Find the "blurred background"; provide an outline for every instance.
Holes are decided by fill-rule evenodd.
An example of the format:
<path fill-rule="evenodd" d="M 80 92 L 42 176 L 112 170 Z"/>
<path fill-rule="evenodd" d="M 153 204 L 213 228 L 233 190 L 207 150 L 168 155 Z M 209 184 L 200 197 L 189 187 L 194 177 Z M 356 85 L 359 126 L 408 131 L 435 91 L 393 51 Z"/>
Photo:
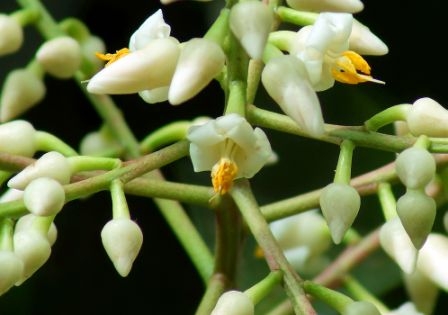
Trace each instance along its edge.
<path fill-rule="evenodd" d="M 108 193 L 103 192 L 81 201 L 69 202 L 56 219 L 59 234 L 49 261 L 34 275 L 19 287 L 12 289 L 0 298 L 0 314 L 16 315 L 53 314 L 106 314 L 113 315 L 137 313 L 160 314 L 193 314 L 203 292 L 203 285 L 197 273 L 151 200 L 132 196 L 127 197 L 132 216 L 141 226 L 144 234 L 143 248 L 129 276 L 125 278 L 119 276 L 103 250 L 99 234 L 102 227 L 111 217 L 111 205 Z M 421 97 L 431 97 L 443 104 L 448 104 L 445 73 L 447 67 L 443 49 L 445 34 L 443 2 L 438 0 L 394 2 L 384 0 L 366 1 L 364 11 L 354 16 L 366 25 L 389 46 L 390 54 L 380 57 L 365 57 L 371 66 L 373 77 L 385 81 L 386 85 L 365 84 L 357 86 L 339 86 L 319 94 L 326 122 L 344 125 L 359 125 L 380 110 L 399 103 L 411 103 Z M 42 0 L 57 21 L 70 16 L 83 20 L 93 33 L 103 38 L 110 53 L 127 45 L 131 34 L 150 15 L 162 7 L 165 20 L 172 28 L 172 35 L 183 41 L 204 35 L 225 1 L 221 0 L 206 3 L 183 1 L 164 7 L 158 1 L 52 0 Z M 252 181 L 259 203 L 263 204 L 324 186 L 331 182 L 338 155 L 338 147 L 266 130 L 280 163 L 262 170 Z M 43 102 L 22 116 L 38 129 L 53 133 L 77 149 L 84 134 L 100 128 L 101 120 L 80 91 L 76 82 L 45 77 L 48 92 Z M 217 84 L 213 83 L 193 99 L 180 106 L 173 107 L 168 104 L 147 105 L 136 95 L 118 96 L 114 98 L 137 138 L 141 139 L 156 128 L 176 119 L 192 119 L 200 115 L 218 117 L 223 111 L 222 94 Z M 396 307 L 406 299 L 400 280 L 399 270 L 379 252 L 370 262 L 362 265 L 355 271 L 390 307 Z M 10 70 L 25 66 L 43 40 L 33 28 L 27 27 L 25 44 L 18 53 L 0 58 L 0 85 Z M 359 148 L 355 152 L 353 164 L 353 177 L 392 161 L 394 154 Z M 382 222 L 383 218 L 375 197 L 366 197 L 355 225 L 361 233 L 366 233 Z M 241 287 L 245 289 L 266 273 L 265 263 L 250 256 L 254 244 L 248 239 L 248 252 L 241 266 Z M 164 170 L 168 179 L 208 184 L 208 173 L 193 174 L 189 160 L 185 159 Z M 211 246 L 213 241 L 213 217 L 208 210 L 186 207 Z M 20 8 L 13 0 L 0 0 L 0 13 L 10 13 Z M 256 104 L 263 108 L 277 110 L 261 89 Z M 443 292 L 439 298 L 436 314 L 442 314 L 448 309 L 446 296 Z M 377 274 L 385 275 L 378 280 Z"/>

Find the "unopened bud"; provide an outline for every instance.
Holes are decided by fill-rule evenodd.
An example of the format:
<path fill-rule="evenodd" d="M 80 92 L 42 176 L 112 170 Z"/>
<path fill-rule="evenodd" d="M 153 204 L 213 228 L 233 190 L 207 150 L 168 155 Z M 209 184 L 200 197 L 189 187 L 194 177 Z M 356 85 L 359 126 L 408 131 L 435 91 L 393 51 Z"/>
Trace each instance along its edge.
<path fill-rule="evenodd" d="M 308 80 L 308 74 L 302 62 L 296 57 L 289 55 L 272 58 L 266 65 L 262 73 L 262 82 L 267 92 L 287 115 L 293 119 L 304 131 L 314 136 L 322 136 L 324 132 L 324 123 L 319 100 L 314 90 Z"/>
<path fill-rule="evenodd" d="M 15 118 L 28 110 L 41 101 L 44 97 L 46 92 L 46 88 L 41 78 L 28 69 L 17 69 L 10 72 L 6 78 L 2 90 L 0 102 L 0 121 L 4 122 Z"/>
<path fill-rule="evenodd" d="M 14 229 L 15 233 L 17 233 L 21 231 L 26 231 L 33 228 L 34 221 L 39 219 L 41 218 L 37 216 L 31 213 L 30 213 L 19 218 L 16 223 Z M 54 244 L 57 238 L 57 234 L 58 234 L 56 226 L 54 222 L 51 222 L 50 226 L 46 235 L 49 242 L 51 246 Z"/>
<path fill-rule="evenodd" d="M 421 190 L 414 190 L 408 189 L 405 194 L 398 199 L 397 204 L 397 213 L 405 229 L 416 249 L 420 249 L 423 245 L 432 229 L 436 214 L 436 203 L 433 198 L 428 196 Z"/>
<path fill-rule="evenodd" d="M 379 38 L 375 34 L 371 32 L 369 28 L 355 19 L 353 19 L 352 30 L 349 39 L 349 44 L 350 50 L 356 51 L 359 55 L 384 55 L 388 53 L 388 48 L 386 44 Z"/>
<path fill-rule="evenodd" d="M 254 315 L 254 304 L 248 295 L 240 291 L 233 290 L 223 293 L 219 298 L 215 307 L 211 313 L 211 315 L 230 315 L 228 314 L 237 315 Z"/>
<path fill-rule="evenodd" d="M 375 306 L 375 305 L 369 302 L 365 301 L 355 301 L 355 302 L 348 304 L 348 305 L 341 314 L 344 315 L 361 315 L 359 314 L 366 315 L 381 315 L 381 314 Z"/>
<path fill-rule="evenodd" d="M 122 277 L 126 277 L 130 273 L 133 263 L 141 248 L 143 240 L 143 235 L 139 226 L 133 221 L 129 219 L 112 219 L 104 226 L 101 232 L 101 236 L 103 245 L 116 270 Z"/>
<path fill-rule="evenodd" d="M 425 98 L 421 98 L 415 101 L 407 115 L 406 119 L 409 129 L 414 136 L 425 135 L 432 137 L 448 137 L 448 111 L 437 102 L 430 98 L 426 97 Z"/>
<path fill-rule="evenodd" d="M 27 121 L 23 120 L 17 120 L 1 124 L 0 125 L 0 152 L 6 152 L 12 154 L 20 155 L 28 157 L 32 157 L 36 151 L 36 142 L 35 137 L 36 131 L 31 123 Z"/>
<path fill-rule="evenodd" d="M 7 185 L 11 188 L 14 188 L 24 190 L 25 188 L 31 181 L 40 177 L 48 177 L 56 180 L 63 185 L 69 183 L 71 175 L 71 168 L 67 158 L 60 153 L 55 151 L 51 151 L 44 154 L 34 163 L 28 166 L 9 180 Z"/>
<path fill-rule="evenodd" d="M 287 0 L 286 2 L 291 8 L 302 11 L 323 12 L 327 11 L 332 12 L 339 12 L 356 13 L 362 11 L 364 7 L 363 3 L 359 0 L 324 0 L 326 1 L 318 0 Z"/>
<path fill-rule="evenodd" d="M 15 283 L 21 279 L 24 268 L 24 265 L 22 261 L 14 252 L 6 250 L 1 250 L 0 253 L 0 296 L 6 292 L 15 285 Z"/>
<path fill-rule="evenodd" d="M 409 274 L 404 274 L 403 278 L 406 291 L 416 308 L 424 314 L 433 314 L 433 311 L 436 304 L 439 292 L 439 289 L 436 284 L 420 271 L 417 268 L 413 273 Z M 409 313 L 404 313 L 401 315 L 406 315 Z"/>
<path fill-rule="evenodd" d="M 215 76 L 219 74 L 223 67 L 225 62 L 225 55 L 221 47 L 213 41 L 202 38 L 194 38 L 185 43 L 181 50 L 178 62 L 169 88 L 168 99 L 172 105 L 178 105 L 188 100 L 201 91 L 204 87 L 208 85 Z"/>
<path fill-rule="evenodd" d="M 347 231 L 351 226 L 359 212 L 361 200 L 359 194 L 355 188 L 347 184 L 335 183 L 331 183 L 324 188 L 320 197 L 320 204 L 322 211 L 330 230 L 332 238 L 335 244 L 339 244 Z"/>
<path fill-rule="evenodd" d="M 23 29 L 17 20 L 10 16 L 5 14 L 0 14 L 0 56 L 10 54 L 15 52 L 20 49 L 22 45 L 24 36 L 23 35 Z"/>
<path fill-rule="evenodd" d="M 31 181 L 26 187 L 24 191 L 24 203 L 27 209 L 32 213 L 39 216 L 45 216 L 56 215 L 62 208 L 65 202 L 65 193 L 61 184 L 57 181 L 51 178 L 45 177 L 41 177 Z"/>
<path fill-rule="evenodd" d="M 432 154 L 425 149 L 417 147 L 412 147 L 406 149 L 400 153 L 396 159 L 395 166 L 398 177 L 407 188 L 415 189 L 424 188 L 434 177 L 436 170 L 436 163 Z"/>
<path fill-rule="evenodd" d="M 233 33 L 251 58 L 254 59 L 261 60 L 262 58 L 266 43 L 274 21 L 272 11 L 265 3 L 258 1 L 244 1 L 238 3 L 231 8 L 229 20 L 230 26 Z"/>

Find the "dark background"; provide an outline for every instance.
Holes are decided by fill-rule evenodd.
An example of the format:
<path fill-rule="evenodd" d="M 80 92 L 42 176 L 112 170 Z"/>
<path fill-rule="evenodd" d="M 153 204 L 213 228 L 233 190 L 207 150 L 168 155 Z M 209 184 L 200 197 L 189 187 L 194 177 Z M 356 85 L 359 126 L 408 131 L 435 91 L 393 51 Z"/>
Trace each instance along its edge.
<path fill-rule="evenodd" d="M 56 220 L 59 234 L 49 261 L 31 278 L 18 288 L 14 288 L 0 298 L 0 314 L 127 314 L 141 312 L 151 314 L 193 314 L 204 289 L 195 270 L 151 201 L 147 199 L 129 196 L 128 200 L 133 218 L 141 225 L 144 233 L 143 248 L 129 276 L 122 279 L 114 269 L 102 247 L 99 234 L 102 227 L 112 214 L 109 196 L 104 192 L 85 200 L 68 203 Z M 325 119 L 328 123 L 358 125 L 381 109 L 400 103 L 410 103 L 423 96 L 431 97 L 443 104 L 447 103 L 445 50 L 441 49 L 446 39 L 444 2 L 439 0 L 395 2 L 383 0 L 365 1 L 365 10 L 355 16 L 388 44 L 391 53 L 381 57 L 366 57 L 373 69 L 373 76 L 386 82 L 386 86 L 367 84 L 355 87 L 338 85 L 334 88 L 320 94 Z M 337 147 L 273 132 L 267 131 L 274 149 L 280 157 L 281 164 L 263 170 L 252 182 L 261 204 L 317 188 L 326 184 L 331 180 L 338 153 Z M 104 38 L 109 52 L 127 46 L 130 34 L 150 15 L 162 6 L 156 1 L 48 0 L 43 2 L 58 21 L 70 15 L 82 19 L 90 28 L 93 33 Z M 48 92 L 44 101 L 24 115 L 38 129 L 54 133 L 76 149 L 85 133 L 98 129 L 101 121 L 79 90 L 76 82 L 46 77 Z M 175 119 L 190 119 L 200 115 L 219 116 L 223 109 L 222 96 L 217 84 L 213 83 L 193 100 L 175 108 L 167 104 L 148 105 L 135 95 L 114 97 L 137 138 L 141 139 L 155 128 Z M 183 41 L 203 35 L 224 1 L 216 0 L 212 3 L 180 2 L 163 8 L 165 20 L 172 26 L 172 35 Z M 26 43 L 19 53 L 0 58 L 0 83 L 10 69 L 25 66 L 41 42 L 40 35 L 29 27 L 26 31 Z M 388 162 L 393 158 L 392 154 L 359 148 L 355 152 L 353 170 L 354 176 Z M 356 223 L 361 232 L 367 231 L 383 220 L 374 198 L 365 198 L 362 211 Z M 209 174 L 192 174 L 189 161 L 184 160 L 165 170 L 168 179 L 204 182 Z M 380 293 L 391 307 L 395 307 L 405 299 L 403 290 L 394 282 L 399 276 L 397 269 L 392 269 L 391 281 L 384 284 L 386 290 Z M 203 209 L 188 208 L 192 216 L 204 232 L 213 230 L 210 215 Z M 8 13 L 19 8 L 13 0 L 0 0 L 0 12 Z M 261 90 L 259 100 L 261 107 L 274 108 Z M 439 299 L 438 314 L 443 314 L 446 298 L 443 294 Z M 384 272 L 381 267 L 367 265 L 373 273 Z M 256 270 L 265 270 L 264 262 L 255 262 Z M 251 283 L 243 280 L 242 287 L 246 288 Z M 242 274 L 243 279 L 250 279 L 249 275 Z"/>

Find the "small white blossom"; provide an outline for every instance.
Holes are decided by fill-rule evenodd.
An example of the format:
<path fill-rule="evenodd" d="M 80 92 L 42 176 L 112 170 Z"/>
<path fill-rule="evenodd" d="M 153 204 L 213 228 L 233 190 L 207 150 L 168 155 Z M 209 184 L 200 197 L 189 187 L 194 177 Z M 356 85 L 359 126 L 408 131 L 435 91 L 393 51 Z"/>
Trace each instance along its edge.
<path fill-rule="evenodd" d="M 201 126 L 194 125 L 189 129 L 187 137 L 190 142 L 190 156 L 195 172 L 206 171 L 212 171 L 212 180 L 215 191 L 224 194 L 231 188 L 233 180 L 241 177 L 250 178 L 254 176 L 266 163 L 269 159 L 272 153 L 270 144 L 264 132 L 259 128 L 253 129 L 246 119 L 236 114 L 229 114 L 207 122 Z"/>
<path fill-rule="evenodd" d="M 363 3 L 359 0 L 287 0 L 286 2 L 291 8 L 302 11 L 322 12 L 326 11 L 333 12 L 339 12 L 356 13 L 361 11 L 364 7 Z"/>
<path fill-rule="evenodd" d="M 448 112 L 444 107 L 434 100 L 425 96 L 415 101 L 406 115 L 406 120 L 409 130 L 414 136 L 425 135 L 432 137 L 448 137 Z"/>
<path fill-rule="evenodd" d="M 63 208 L 65 201 L 65 193 L 63 187 L 57 180 L 47 177 L 39 177 L 39 178 L 32 180 L 26 187 L 24 191 L 24 203 L 27 209 L 32 213 L 39 216 L 44 216 L 55 215 Z"/>
<path fill-rule="evenodd" d="M 220 296 L 214 309 L 212 310 L 211 315 L 254 315 L 255 313 L 254 306 L 253 302 L 248 295 L 240 291 L 232 290 L 224 293 Z"/>
<path fill-rule="evenodd" d="M 23 42 L 24 35 L 23 34 L 23 28 L 16 19 L 8 15 L 4 14 L 0 14 L 0 56 L 10 54 L 17 51 L 21 46 Z"/>

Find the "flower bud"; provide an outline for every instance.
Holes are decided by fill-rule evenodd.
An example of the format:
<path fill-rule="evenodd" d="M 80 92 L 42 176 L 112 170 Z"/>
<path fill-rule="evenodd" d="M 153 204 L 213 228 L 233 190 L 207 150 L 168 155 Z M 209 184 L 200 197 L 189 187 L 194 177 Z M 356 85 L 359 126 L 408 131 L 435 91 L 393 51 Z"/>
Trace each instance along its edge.
<path fill-rule="evenodd" d="M 112 219 L 104 226 L 101 232 L 102 243 L 109 257 L 113 263 L 117 271 L 122 277 L 126 277 L 129 273 L 131 271 L 132 265 L 141 248 L 143 240 L 143 235 L 139 226 L 133 221 L 129 219 Z"/>
<path fill-rule="evenodd" d="M 365 301 L 356 301 L 354 302 L 347 305 L 347 306 L 341 314 L 342 315 L 361 315 L 359 314 L 366 315 L 381 315 L 381 314 L 375 306 L 375 305 L 369 302 Z"/>
<path fill-rule="evenodd" d="M 436 214 L 436 203 L 433 198 L 426 195 L 424 191 L 408 189 L 405 194 L 398 199 L 397 204 L 397 213 L 405 229 L 416 249 L 420 249 L 425 242 L 428 235 L 432 229 Z"/>
<path fill-rule="evenodd" d="M 415 101 L 407 115 L 406 119 L 409 129 L 414 136 L 425 135 L 432 137 L 448 137 L 448 111 L 437 102 L 430 98 L 426 97 L 425 98 L 421 98 Z"/>
<path fill-rule="evenodd" d="M 168 97 L 169 91 L 170 86 L 163 86 L 165 87 L 161 87 L 149 90 L 145 90 L 138 93 L 139 95 L 146 103 L 151 104 L 159 103 L 167 101 L 169 96 Z"/>
<path fill-rule="evenodd" d="M 359 0 L 286 0 L 287 3 L 291 8 L 302 11 L 323 12 L 327 11 L 334 12 L 339 12 L 356 13 L 362 11 L 364 7 L 363 3 Z"/>
<path fill-rule="evenodd" d="M 110 152 L 112 151 L 119 150 L 120 146 L 118 142 L 113 138 L 108 135 L 104 132 L 99 131 L 95 131 L 89 133 L 85 135 L 81 141 L 79 151 L 81 155 L 100 156 L 106 152 Z"/>
<path fill-rule="evenodd" d="M 229 22 L 232 32 L 239 41 L 249 56 L 253 59 L 261 60 L 262 58 L 266 43 L 274 21 L 272 11 L 265 3 L 258 1 L 243 1 L 245 2 L 240 2 L 233 6 L 230 12 Z"/>
<path fill-rule="evenodd" d="M 287 115 L 291 117 L 305 132 L 317 137 L 323 135 L 324 131 L 324 123 L 319 100 L 308 80 L 308 74 L 303 64 L 298 58 L 288 55 L 271 59 L 266 65 L 262 73 L 262 82 L 267 92 Z"/>
<path fill-rule="evenodd" d="M 320 204 L 322 211 L 330 230 L 333 241 L 335 244 L 339 244 L 347 231 L 351 226 L 355 219 L 359 211 L 361 200 L 359 194 L 355 188 L 347 184 L 336 183 L 332 183 L 323 188 L 320 198 Z"/>
<path fill-rule="evenodd" d="M 44 154 L 34 163 L 28 166 L 9 180 L 7 185 L 11 188 L 14 188 L 24 190 L 27 185 L 33 180 L 40 177 L 48 177 L 56 180 L 63 185 L 69 183 L 71 175 L 71 168 L 68 159 L 60 153 L 55 151 L 51 151 Z"/>
<path fill-rule="evenodd" d="M 144 48 L 128 54 L 107 66 L 90 79 L 87 86 L 87 90 L 91 93 L 100 94 L 129 94 L 152 89 L 169 85 L 175 69 L 180 51 L 178 41 L 171 37 L 169 38 L 155 39 L 149 42 Z"/>
<path fill-rule="evenodd" d="M 0 152 L 6 152 L 11 154 L 20 155 L 28 157 L 32 157 L 36 151 L 36 142 L 35 137 L 36 131 L 31 123 L 27 121 L 23 120 L 17 120 L 1 124 L 0 125 Z"/>
<path fill-rule="evenodd" d="M 424 314 L 432 314 L 437 301 L 437 298 L 439 293 L 439 289 L 434 282 L 433 282 L 421 272 L 417 268 L 413 273 L 409 274 L 404 274 L 403 277 L 405 288 L 408 295 L 411 299 L 416 308 Z M 404 313 L 401 315 L 406 315 L 409 313 Z"/>
<path fill-rule="evenodd" d="M 83 56 L 97 67 L 97 69 L 102 68 L 103 64 L 103 61 L 99 59 L 96 55 L 96 53 L 103 53 L 106 51 L 106 47 L 104 42 L 101 38 L 97 36 L 92 35 L 82 40 L 82 42 L 80 43 Z"/>
<path fill-rule="evenodd" d="M 10 72 L 6 78 L 2 90 L 0 102 L 0 121 L 4 122 L 15 118 L 23 113 L 41 101 L 44 97 L 46 92 L 46 88 L 41 78 L 36 75 L 28 69 L 17 69 Z"/>
<path fill-rule="evenodd" d="M 24 191 L 24 203 L 27 209 L 32 213 L 39 216 L 45 216 L 56 215 L 62 208 L 65 202 L 65 193 L 61 184 L 57 181 L 51 178 L 45 177 L 39 177 L 39 178 L 32 180 L 26 187 Z"/>
<path fill-rule="evenodd" d="M 240 291 L 232 290 L 224 293 L 220 296 L 214 309 L 212 310 L 211 315 L 253 315 L 255 314 L 253 302 L 248 295 Z"/>
<path fill-rule="evenodd" d="M 420 250 L 417 262 L 417 266 L 418 270 L 444 290 L 448 290 L 448 239 L 445 235 L 433 233 L 431 233 L 428 237 L 424 245 Z"/>
<path fill-rule="evenodd" d="M 414 271 L 417 258 L 417 250 L 410 239 L 399 218 L 395 216 L 394 218 L 384 223 L 380 230 L 380 243 L 385 252 L 394 260 L 405 273 L 410 273 Z"/>
<path fill-rule="evenodd" d="M 81 65 L 82 57 L 82 52 L 79 43 L 74 39 L 68 36 L 63 36 L 52 39 L 42 44 L 36 53 L 36 59 L 46 72 L 55 77 L 61 79 L 66 79 L 72 77 L 74 75 Z"/>
<path fill-rule="evenodd" d="M 391 312 L 386 313 L 385 315 L 422 315 L 429 314 L 431 313 L 426 313 L 424 314 L 418 311 L 415 306 L 412 302 L 406 302 L 401 305 L 396 309 Z"/>
<path fill-rule="evenodd" d="M 0 56 L 10 54 L 15 52 L 20 49 L 22 45 L 24 36 L 23 35 L 23 29 L 17 20 L 10 16 L 5 14 L 0 14 Z"/>
<path fill-rule="evenodd" d="M 51 246 L 46 236 L 39 232 L 33 229 L 15 231 L 13 239 L 14 239 L 14 253 L 20 258 L 24 264 L 24 268 L 22 277 L 15 285 L 19 285 L 37 271 L 48 259 L 51 253 Z"/>
<path fill-rule="evenodd" d="M 436 163 L 432 154 L 425 149 L 417 147 L 412 147 L 406 149 L 400 153 L 396 159 L 395 168 L 398 176 L 404 185 L 408 188 L 415 189 L 424 188 L 434 177 L 436 170 Z"/>
<path fill-rule="evenodd" d="M 24 265 L 22 261 L 14 252 L 6 250 L 1 250 L 0 253 L 0 295 L 2 295 L 8 291 L 17 281 L 21 280 L 23 271 L 24 269 Z"/>
<path fill-rule="evenodd" d="M 169 88 L 168 99 L 172 105 L 177 105 L 186 101 L 193 97 L 209 84 L 214 77 L 220 73 L 224 65 L 226 57 L 221 47 L 211 40 L 200 38 L 194 38 L 185 43 L 181 50 L 178 62 Z"/>
<path fill-rule="evenodd" d="M 353 21 L 352 30 L 349 39 L 349 44 L 350 50 L 356 51 L 359 55 L 384 55 L 388 53 L 388 48 L 386 44 L 379 38 L 375 34 L 371 32 L 369 28 L 355 19 Z"/>
<path fill-rule="evenodd" d="M 30 213 L 19 218 L 16 223 L 14 229 L 15 229 L 15 233 L 17 233 L 21 231 L 26 231 L 30 229 L 33 229 L 33 224 L 35 220 L 39 220 L 41 218 L 31 213 Z M 54 222 L 51 222 L 48 232 L 46 235 L 49 242 L 51 246 L 54 244 L 57 238 L 57 234 L 58 234 L 56 226 Z"/>

